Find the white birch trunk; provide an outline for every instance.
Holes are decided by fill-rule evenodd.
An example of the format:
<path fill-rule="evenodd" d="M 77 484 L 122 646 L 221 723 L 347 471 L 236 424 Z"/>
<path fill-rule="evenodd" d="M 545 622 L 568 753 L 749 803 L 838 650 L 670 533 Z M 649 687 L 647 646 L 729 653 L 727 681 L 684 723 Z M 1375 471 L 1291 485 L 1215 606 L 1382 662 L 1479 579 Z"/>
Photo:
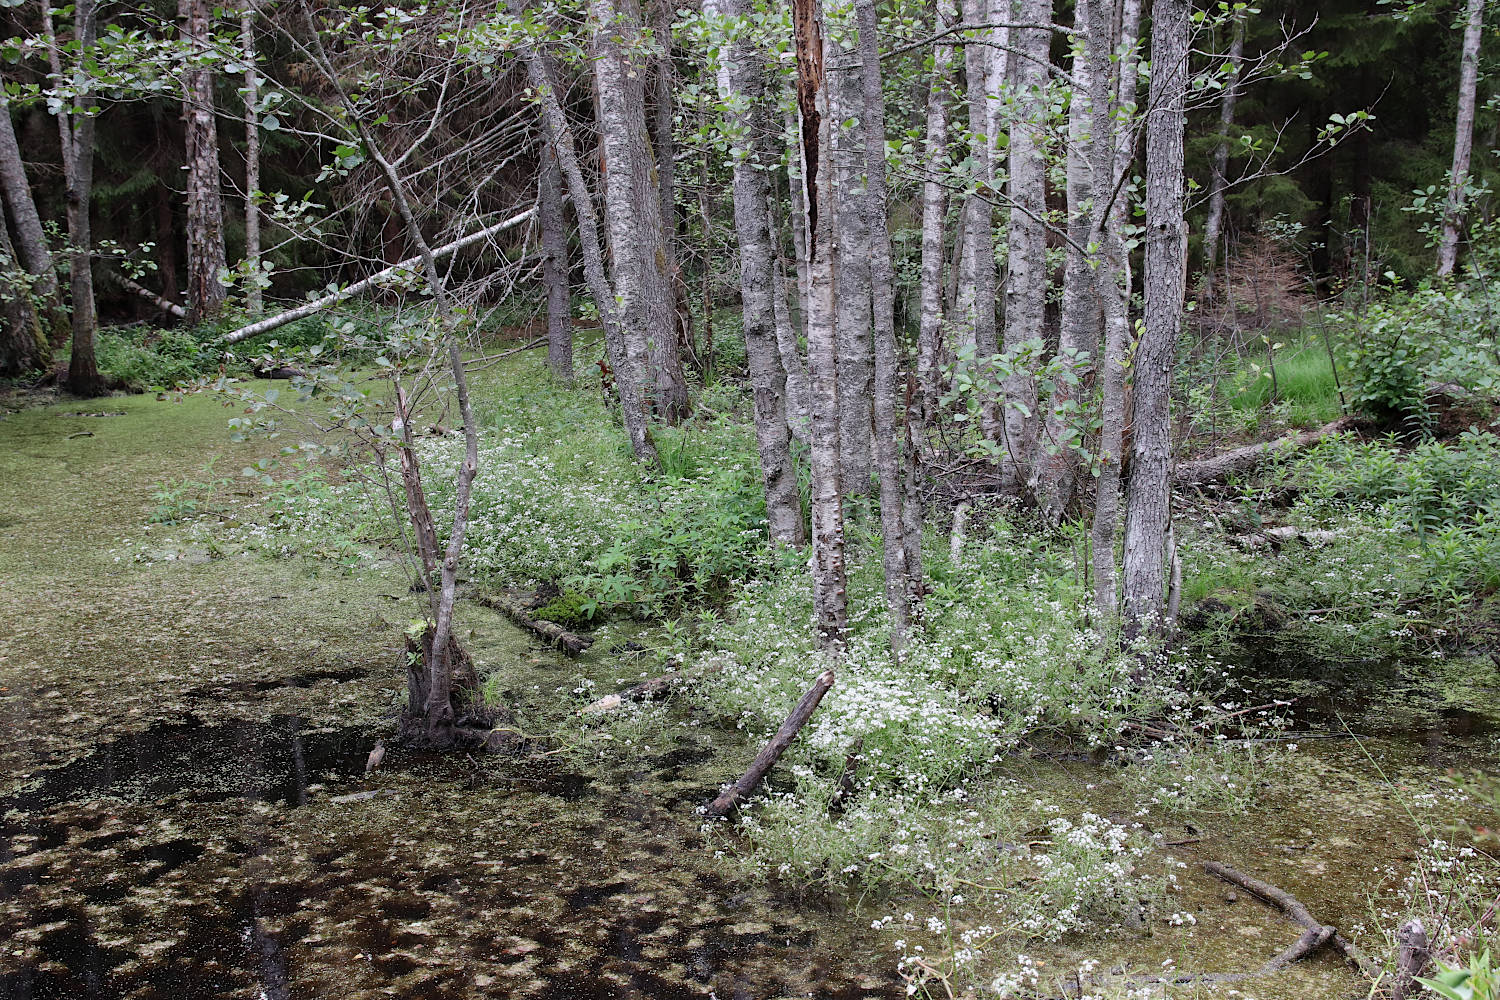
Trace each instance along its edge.
<path fill-rule="evenodd" d="M 932 71 L 928 88 L 924 148 L 924 166 L 929 173 L 922 188 L 922 229 L 920 313 L 917 365 L 923 423 L 934 419 L 940 389 L 944 319 L 944 227 L 947 209 L 948 139 L 948 109 L 952 88 L 953 45 L 941 39 L 934 46 Z M 934 30 L 940 32 L 958 19 L 955 0 L 937 0 Z"/>
<path fill-rule="evenodd" d="M 1439 246 L 1438 276 L 1446 276 L 1452 273 L 1456 264 L 1464 211 L 1465 191 L 1469 176 L 1477 93 L 1478 65 L 1486 0 L 1468 0 L 1466 24 L 1462 48 L 1453 159 L 1450 175 L 1449 191 Z"/>
<path fill-rule="evenodd" d="M 1168 536 L 1171 522 L 1171 481 L 1170 398 L 1175 346 L 1181 323 L 1185 286 L 1184 141 L 1190 6 L 1187 0 L 1155 0 L 1152 6 L 1151 84 L 1146 140 L 1145 324 L 1134 358 L 1134 407 L 1132 464 L 1127 504 L 1124 562 L 1124 626 L 1128 637 L 1164 628 Z"/>
<path fill-rule="evenodd" d="M 254 32 L 254 9 L 248 5 L 241 9 L 241 38 L 242 54 L 245 64 L 244 117 L 246 139 L 245 254 L 248 275 L 246 302 L 248 314 L 255 316 L 263 312 L 263 291 L 261 285 L 261 243 L 258 199 L 260 191 L 259 80 Z"/>
<path fill-rule="evenodd" d="M 564 381 L 572 381 L 574 371 L 568 251 L 564 217 L 562 175 L 556 153 L 551 144 L 543 142 L 539 152 L 539 186 L 538 209 L 543 255 L 543 282 L 546 292 L 548 366 L 554 377 Z"/>
<path fill-rule="evenodd" d="M 187 232 L 187 319 L 193 325 L 216 317 L 224 306 L 226 291 L 220 276 L 226 264 L 220 182 L 220 170 L 214 92 L 214 71 L 210 66 L 190 65 L 184 76 L 184 111 L 186 146 Z M 211 13 L 207 0 L 180 0 L 179 11 L 183 21 L 183 37 L 192 46 L 194 59 L 207 58 L 212 30 Z"/>

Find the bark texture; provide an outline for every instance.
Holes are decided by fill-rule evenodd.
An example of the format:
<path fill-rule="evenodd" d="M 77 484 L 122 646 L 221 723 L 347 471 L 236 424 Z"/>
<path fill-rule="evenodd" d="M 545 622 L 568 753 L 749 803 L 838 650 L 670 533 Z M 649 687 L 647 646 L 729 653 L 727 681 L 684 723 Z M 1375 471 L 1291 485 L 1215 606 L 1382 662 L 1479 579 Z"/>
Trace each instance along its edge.
<path fill-rule="evenodd" d="M 54 258 L 49 248 L 24 166 L 24 162 L 14 130 L 6 97 L 0 91 L 0 190 L 10 214 L 15 258 L 23 269 L 32 276 L 31 291 L 35 298 L 45 332 L 50 339 L 66 331 L 67 317 L 61 298 Z"/>
<path fill-rule="evenodd" d="M 37 315 L 25 271 L 18 266 L 17 255 L 5 218 L 0 213 L 0 377 L 13 377 L 44 368 L 47 358 L 48 342 Z"/>
<path fill-rule="evenodd" d="M 895 274 L 888 220 L 883 87 L 879 56 L 878 17 L 875 0 L 855 0 L 863 107 L 859 110 L 865 154 L 865 200 L 873 306 L 874 372 L 873 388 L 874 424 L 873 454 L 879 484 L 884 590 L 892 622 L 891 641 L 893 652 L 898 656 L 906 644 L 910 617 L 909 596 L 914 589 L 908 562 L 908 550 L 920 547 L 920 536 L 909 538 L 904 513 L 906 484 L 903 469 L 905 415 L 897 396 L 898 356 L 895 327 Z"/>
<path fill-rule="evenodd" d="M 554 376 L 563 380 L 572 380 L 574 367 L 568 253 L 563 207 L 562 174 L 555 151 L 549 143 L 543 143 L 539 155 L 540 165 L 538 206 L 543 255 L 543 282 L 546 289 L 547 309 L 547 347 L 549 368 Z"/>
<path fill-rule="evenodd" d="M 68 390 L 75 395 L 89 398 L 103 394 L 106 386 L 95 361 L 97 322 L 93 287 L 91 205 L 94 166 L 96 117 L 91 113 L 92 99 L 84 89 L 72 98 L 72 114 L 58 116 L 63 153 L 69 247 L 72 343 L 67 379 Z M 74 37 L 79 61 L 91 58 L 97 35 L 97 0 L 78 0 L 74 7 Z M 43 20 L 54 51 L 58 51 L 49 11 Z M 61 68 L 54 66 L 54 73 L 61 79 Z"/>
<path fill-rule="evenodd" d="M 922 188 L 922 220 L 920 312 L 917 358 L 917 371 L 923 423 L 933 421 L 940 390 L 944 320 L 943 276 L 945 253 L 945 222 L 947 210 L 947 187 L 943 182 L 949 166 L 948 141 L 948 111 L 952 93 L 951 70 L 953 62 L 953 46 L 945 40 L 935 43 L 927 96 L 924 159 L 928 173 Z M 954 0 L 937 0 L 934 31 L 941 32 L 956 22 L 958 15 Z"/>
<path fill-rule="evenodd" d="M 248 5 L 241 10 L 241 38 L 242 56 L 245 62 L 244 116 L 246 147 L 245 258 L 248 275 L 246 289 L 246 309 L 254 317 L 263 311 L 263 291 L 261 285 L 261 247 L 259 198 L 260 186 L 260 150 L 259 79 L 255 41 L 253 8 Z"/>
<path fill-rule="evenodd" d="M 1453 157 L 1448 198 L 1439 246 L 1438 276 L 1450 275 L 1455 268 L 1464 211 L 1465 191 L 1469 175 L 1477 94 L 1478 66 L 1486 1 L 1482 0 L 1468 0 L 1465 30 L 1462 44 L 1458 100 Z"/>
<path fill-rule="evenodd" d="M 786 409 L 786 380 L 777 339 L 775 257 L 770 220 L 768 121 L 763 54 L 751 48 L 743 32 L 737 32 L 718 71 L 719 95 L 729 109 L 729 124 L 733 134 L 733 178 L 734 218 L 739 248 L 743 327 L 753 396 L 754 422 L 772 540 L 797 547 L 806 543 Z M 747 0 L 705 0 L 704 14 L 721 13 L 736 20 L 746 18 L 751 8 Z"/>
<path fill-rule="evenodd" d="M 219 177 L 220 170 L 215 107 L 213 68 L 202 64 L 208 57 L 211 31 L 211 8 L 206 0 L 179 0 L 179 12 L 183 22 L 183 36 L 193 51 L 184 82 L 184 109 L 186 144 L 187 234 L 187 321 L 196 325 L 221 313 L 227 293 L 220 277 L 226 263 Z"/>
<path fill-rule="evenodd" d="M 1017 8 L 1020 22 L 1028 26 L 1012 29 L 1015 100 L 1009 147 L 1009 173 L 1008 274 L 1005 291 L 1005 321 L 1003 347 L 1009 353 L 1026 341 L 1043 337 L 1047 291 L 1045 211 L 1046 177 L 1044 116 L 1046 112 L 1050 30 L 1032 26 L 1051 23 L 1052 0 L 1021 0 Z M 1036 426 L 1027 413 L 1035 414 L 1037 409 L 1032 381 L 1023 375 L 1012 375 L 1003 382 L 1005 404 L 1003 423 L 1006 457 L 1003 473 L 1011 489 L 1028 489 L 1034 471 Z"/>
<path fill-rule="evenodd" d="M 590 0 L 590 11 L 594 68 L 597 82 L 601 137 L 605 160 L 604 199 L 620 318 L 633 371 L 641 377 L 640 390 L 658 416 L 672 423 L 688 415 L 688 394 L 678 347 L 677 312 L 655 164 L 647 131 L 645 91 L 647 72 L 641 53 L 645 43 L 635 0 Z"/>
<path fill-rule="evenodd" d="M 827 12 L 843 8 L 825 5 L 825 45 L 832 142 L 832 170 L 835 254 L 836 318 L 838 345 L 839 432 L 842 482 L 846 497 L 869 494 L 873 463 L 872 436 L 874 361 L 872 310 L 871 229 L 865 206 L 866 166 L 862 130 L 852 124 L 864 115 L 861 79 L 855 49 L 851 46 L 853 24 L 828 24 Z"/>
<path fill-rule="evenodd" d="M 1184 0 L 1156 0 L 1152 7 L 1152 68 L 1146 138 L 1145 325 L 1134 358 L 1134 415 L 1132 465 L 1128 498 L 1123 571 L 1126 634 L 1132 636 L 1165 627 L 1165 580 L 1171 512 L 1170 390 L 1175 346 L 1181 323 L 1185 277 L 1186 231 L 1184 217 L 1184 135 L 1190 5 Z"/>
<path fill-rule="evenodd" d="M 800 118 L 800 139 L 808 253 L 807 340 L 811 413 L 812 569 L 815 624 L 821 648 L 836 656 L 842 648 L 847 612 L 840 450 L 838 363 L 839 355 L 835 311 L 835 266 L 833 168 L 828 156 L 832 146 L 832 131 L 819 0 L 793 0 L 793 17 L 797 66 L 797 95 Z"/>

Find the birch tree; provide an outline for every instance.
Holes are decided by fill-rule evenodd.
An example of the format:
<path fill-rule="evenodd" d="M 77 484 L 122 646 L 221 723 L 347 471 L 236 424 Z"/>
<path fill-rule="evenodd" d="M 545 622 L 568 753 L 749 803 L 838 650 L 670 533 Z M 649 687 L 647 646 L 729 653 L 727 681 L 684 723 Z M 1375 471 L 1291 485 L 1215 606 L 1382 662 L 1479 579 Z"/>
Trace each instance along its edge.
<path fill-rule="evenodd" d="M 50 249 L 30 185 L 21 151 L 13 127 L 8 99 L 0 88 L 0 190 L 13 225 L 14 258 L 30 277 L 30 293 L 35 299 L 44 333 L 50 342 L 66 336 L 68 320 L 61 296 L 54 257 Z"/>
<path fill-rule="evenodd" d="M 1191 6 L 1184 0 L 1153 0 L 1152 9 L 1150 104 L 1146 117 L 1146 165 L 1145 306 L 1144 328 L 1134 355 L 1134 407 L 1132 465 L 1128 496 L 1124 559 L 1124 624 L 1128 637 L 1164 627 L 1167 550 L 1171 521 L 1171 471 L 1170 396 L 1174 351 L 1181 323 L 1185 287 L 1184 154 L 1185 108 Z"/>
<path fill-rule="evenodd" d="M 820 0 L 793 0 L 792 12 L 797 71 L 798 134 L 806 218 L 808 289 L 806 314 L 811 425 L 810 466 L 812 481 L 812 573 L 815 625 L 821 648 L 835 656 L 841 651 L 847 618 L 843 515 L 839 441 L 838 343 L 835 310 L 834 171 L 830 156 L 833 141 Z"/>
<path fill-rule="evenodd" d="M 657 415 L 673 423 L 688 414 L 688 399 L 676 332 L 676 301 L 672 286 L 656 169 L 647 132 L 645 90 L 647 73 L 642 54 L 645 43 L 635 0 L 591 0 L 590 11 L 594 70 L 598 86 L 599 125 L 605 160 L 604 200 L 620 315 L 627 349 L 634 359 L 632 369 L 644 378 L 639 389 Z"/>
<path fill-rule="evenodd" d="M 1453 156 L 1448 193 L 1439 245 L 1438 276 L 1451 275 L 1456 264 L 1469 175 L 1477 94 L 1478 68 L 1486 0 L 1468 0 L 1462 46 Z"/>
<path fill-rule="evenodd" d="M 554 377 L 567 381 L 572 379 L 574 369 L 567 234 L 565 229 L 562 174 L 556 153 L 551 144 L 543 142 L 539 150 L 538 195 L 538 210 L 543 258 L 543 281 L 546 297 L 546 328 L 548 365 Z"/>
<path fill-rule="evenodd" d="M 948 206 L 946 175 L 949 169 L 948 118 L 952 87 L 949 77 L 953 60 L 953 45 L 941 37 L 934 45 L 927 92 L 924 161 L 927 171 L 922 187 L 920 303 L 917 367 L 923 423 L 934 419 L 940 388 L 943 331 L 945 318 L 944 295 L 945 224 Z M 955 0 L 936 0 L 934 25 L 935 33 L 941 34 L 958 21 Z"/>
<path fill-rule="evenodd" d="M 735 225 L 739 246 L 743 327 L 754 408 L 754 425 L 772 541 L 785 545 L 800 546 L 806 542 L 795 468 L 791 458 L 786 385 L 777 339 L 775 256 L 771 226 L 769 172 L 771 161 L 764 64 L 765 56 L 749 41 L 749 0 L 705 0 L 704 13 L 711 17 L 725 15 L 729 33 L 717 69 L 717 84 L 731 139 Z"/>
<path fill-rule="evenodd" d="M 246 3 L 240 14 L 241 56 L 245 64 L 244 109 L 246 178 L 245 199 L 245 242 L 246 308 L 251 316 L 259 315 L 263 309 L 263 289 L 264 279 L 261 266 L 260 208 L 259 204 L 261 159 L 260 144 L 260 93 L 253 7 Z"/>

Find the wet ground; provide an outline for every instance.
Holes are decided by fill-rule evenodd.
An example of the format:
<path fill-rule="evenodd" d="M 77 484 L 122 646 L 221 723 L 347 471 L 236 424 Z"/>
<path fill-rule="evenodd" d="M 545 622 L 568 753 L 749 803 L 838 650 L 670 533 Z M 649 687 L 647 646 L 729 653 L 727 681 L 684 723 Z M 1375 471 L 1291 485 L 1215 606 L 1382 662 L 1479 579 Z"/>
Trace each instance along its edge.
<path fill-rule="evenodd" d="M 205 398 L 174 405 L 136 396 L 101 407 L 55 406 L 0 419 L 0 716 L 9 735 L 0 752 L 0 998 L 540 997 L 884 997 L 900 993 L 889 955 L 857 937 L 864 923 L 840 904 L 736 882 L 715 870 L 691 809 L 719 780 L 701 766 L 713 753 L 688 741 L 623 770 L 576 771 L 558 759 L 419 757 L 393 750 L 369 778 L 364 761 L 404 693 L 396 651 L 413 606 L 398 575 L 385 570 L 347 578 L 314 563 L 174 549 L 169 528 L 144 529 L 160 482 L 195 477 L 212 451 L 237 470 L 255 454 L 227 444 L 226 411 Z M 512 683 L 538 697 L 571 682 L 575 668 L 489 612 L 467 607 L 462 624 L 481 668 L 510 670 Z M 235 482 L 220 491 L 231 505 L 254 502 L 256 490 Z M 144 542 L 153 557 L 132 561 Z"/>
<path fill-rule="evenodd" d="M 415 607 L 400 576 L 378 563 L 351 577 L 324 563 L 179 547 L 170 528 L 145 529 L 160 483 L 195 476 L 213 452 L 232 474 L 257 453 L 227 442 L 225 410 L 206 398 L 173 404 L 137 397 L 27 411 L 0 419 L 0 710 L 8 738 L 0 746 L 0 998 L 390 997 L 729 998 L 904 996 L 888 938 L 868 926 L 894 906 L 738 879 L 699 832 L 693 808 L 748 755 L 723 734 L 691 727 L 626 764 L 585 765 L 569 754 L 526 758 L 420 757 L 395 750 L 367 777 L 364 761 L 405 695 L 396 650 Z M 1300 764 L 1250 817 L 1152 815 L 1165 855 L 1181 863 L 1182 887 L 1171 903 L 1197 923 L 1119 930 L 1050 947 L 1015 945 L 1059 973 L 1094 957 L 1105 967 L 1253 969 L 1294 938 L 1280 914 L 1201 874 L 1198 861 L 1223 860 L 1296 893 L 1322 919 L 1346 928 L 1371 923 L 1369 896 L 1399 879 L 1423 836 L 1443 821 L 1441 774 L 1450 768 L 1494 770 L 1498 729 L 1470 690 L 1467 703 L 1365 704 L 1336 729 L 1324 705 L 1302 742 Z M 605 681 L 615 669 L 601 643 L 581 667 L 540 647 L 497 615 L 466 605 L 459 626 L 481 669 L 503 673 L 521 725 L 583 671 Z M 1122 770 L 1080 760 L 1017 759 L 1008 776 L 1077 808 L 1128 817 L 1136 804 Z M 1220 991 L 1260 997 L 1363 997 L 1369 988 L 1327 953 L 1277 979 Z M 256 502 L 260 489 L 234 481 L 216 491 L 227 510 Z"/>

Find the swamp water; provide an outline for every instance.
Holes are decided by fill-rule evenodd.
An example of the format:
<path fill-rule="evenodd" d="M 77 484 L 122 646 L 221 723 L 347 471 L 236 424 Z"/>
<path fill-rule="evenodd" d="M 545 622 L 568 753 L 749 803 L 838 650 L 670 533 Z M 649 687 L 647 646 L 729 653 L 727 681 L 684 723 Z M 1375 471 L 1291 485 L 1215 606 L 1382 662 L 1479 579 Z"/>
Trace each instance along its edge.
<path fill-rule="evenodd" d="M 365 757 L 405 695 L 395 653 L 415 605 L 389 567 L 348 578 L 316 563 L 206 552 L 146 524 L 160 483 L 196 476 L 210 453 L 235 470 L 255 456 L 224 441 L 225 410 L 205 398 L 170 404 L 136 396 L 101 407 L 66 403 L 0 418 L 0 785 L 0 998 L 447 997 L 653 998 L 902 997 L 888 935 L 870 930 L 871 918 L 926 903 L 847 899 L 739 879 L 717 863 L 691 809 L 754 752 L 726 735 L 693 728 L 625 766 L 391 753 L 374 776 L 363 775 Z M 1360 742 L 1309 739 L 1299 777 L 1248 818 L 1194 817 L 1192 830 L 1160 821 L 1168 853 L 1184 865 L 1174 909 L 1195 914 L 1196 924 L 1107 933 L 1057 946 L 1015 946 L 1049 969 L 1070 969 L 1087 956 L 1135 969 L 1252 969 L 1295 937 L 1278 913 L 1201 875 L 1196 862 L 1217 858 L 1296 892 L 1321 919 L 1347 926 L 1366 918 L 1366 896 L 1391 880 L 1377 868 L 1407 863 L 1417 841 L 1403 796 L 1426 794 L 1445 767 L 1493 767 L 1497 743 L 1490 719 L 1456 705 L 1447 716 L 1426 708 Z M 604 683 L 620 671 L 597 646 L 582 665 L 563 661 L 493 614 L 465 606 L 460 625 L 481 668 L 504 670 L 508 691 L 553 690 L 584 670 Z M 1116 773 L 1093 763 L 1018 759 L 1007 775 L 1033 789 L 1105 814 L 1129 808 Z M 1327 953 L 1279 977 L 1204 992 L 1270 998 L 1364 996 L 1368 988 Z M 220 488 L 226 508 L 257 500 L 260 489 L 235 482 Z"/>

